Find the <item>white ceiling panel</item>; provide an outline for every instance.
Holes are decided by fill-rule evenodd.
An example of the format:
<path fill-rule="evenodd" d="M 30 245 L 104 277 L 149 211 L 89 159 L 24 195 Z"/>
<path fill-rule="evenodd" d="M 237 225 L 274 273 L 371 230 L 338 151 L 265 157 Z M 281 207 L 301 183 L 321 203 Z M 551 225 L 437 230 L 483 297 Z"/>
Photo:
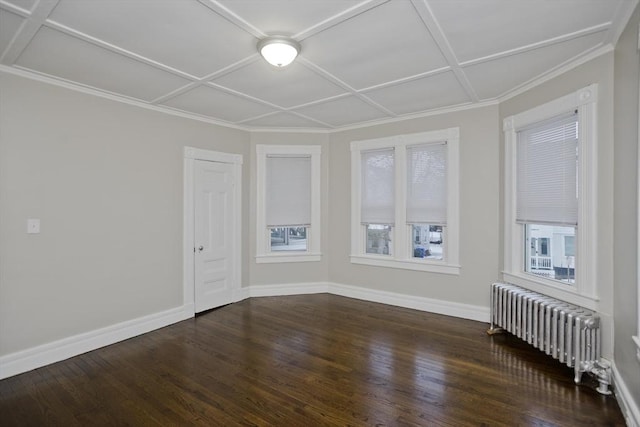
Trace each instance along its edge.
<path fill-rule="evenodd" d="M 192 75 L 200 77 L 205 76 L 255 53 L 256 40 L 253 36 L 234 25 L 197 1 L 175 0 L 146 0 L 124 1 L 94 0 L 61 0 L 50 16 L 51 20 L 166 65 L 180 69 Z"/>
<path fill-rule="evenodd" d="M 483 57 L 582 30 L 593 26 L 611 21 L 621 0 L 540 0 L 536 1 L 524 0 L 427 0 L 460 62 Z"/>
<path fill-rule="evenodd" d="M 408 82 L 370 91 L 364 94 L 374 101 L 397 114 L 409 114 L 445 106 L 466 103 L 471 101 L 464 90 L 458 82 L 453 72 L 447 72 L 428 77 L 419 79 Z"/>
<path fill-rule="evenodd" d="M 523 87 L 545 82 L 550 70 L 569 69 L 590 57 L 609 52 L 640 0 L 0 0 L 0 48 L 3 68 L 12 67 L 20 74 L 42 73 L 82 89 L 88 86 L 157 106 L 169 108 L 250 129 L 255 128 L 334 129 L 398 119 L 427 111 L 435 112 L 458 106 L 498 99 Z M 295 36 L 302 48 L 298 59 L 285 69 L 272 68 L 257 52 L 258 37 L 275 34 Z"/>
<path fill-rule="evenodd" d="M 27 11 L 31 11 L 37 0 L 4 0 L 8 3 Z"/>
<path fill-rule="evenodd" d="M 322 128 L 326 126 L 293 114 L 285 112 L 280 112 L 267 116 L 243 122 L 244 125 L 249 125 L 255 127 L 259 127 L 266 128 L 270 127 L 285 128 Z"/>
<path fill-rule="evenodd" d="M 386 117 L 385 114 L 361 100 L 353 96 L 338 99 L 319 104 L 295 109 L 295 111 L 313 119 L 335 126 L 340 126 L 379 119 Z"/>
<path fill-rule="evenodd" d="M 120 55 L 86 42 L 48 28 L 42 27 L 15 63 L 22 67 L 92 87 L 148 101 L 184 85 L 190 81 Z"/>
<path fill-rule="evenodd" d="M 260 1 L 252 0 L 220 0 L 221 4 L 242 18 L 268 35 L 294 35 L 308 28 L 362 2 L 362 0 L 304 0 L 304 7 L 295 7 L 293 0 Z"/>
<path fill-rule="evenodd" d="M 489 99 L 498 97 L 524 83 L 544 73 L 593 46 L 601 39 L 601 35 L 594 34 L 519 54 L 513 55 L 463 68 L 465 73 L 481 99 Z"/>
<path fill-rule="evenodd" d="M 0 57 L 9 45 L 16 32 L 17 32 L 25 19 L 8 11 L 0 10 Z"/>
<path fill-rule="evenodd" d="M 219 119 L 233 123 L 276 111 L 269 107 L 213 88 L 208 86 L 199 86 L 163 103 L 173 108 Z"/>
<path fill-rule="evenodd" d="M 439 68 L 448 64 L 422 21 L 409 1 L 392 1 L 372 9 L 307 39 L 302 43 L 302 55 L 356 89 L 360 89 Z"/>
<path fill-rule="evenodd" d="M 294 63 L 283 69 L 274 67 L 262 60 L 258 60 L 247 66 L 213 81 L 218 85 L 233 89 L 282 107 L 290 107 L 341 94 L 346 92 L 338 86 L 324 79 L 298 63 Z"/>

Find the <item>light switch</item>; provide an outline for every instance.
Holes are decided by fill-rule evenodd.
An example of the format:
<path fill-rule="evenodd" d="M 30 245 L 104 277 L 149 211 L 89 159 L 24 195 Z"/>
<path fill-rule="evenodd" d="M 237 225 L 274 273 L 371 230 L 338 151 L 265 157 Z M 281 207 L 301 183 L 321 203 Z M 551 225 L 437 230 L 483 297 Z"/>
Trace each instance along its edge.
<path fill-rule="evenodd" d="M 35 219 L 29 218 L 31 219 L 27 219 L 27 233 L 30 234 L 36 234 L 40 233 L 40 219 Z"/>

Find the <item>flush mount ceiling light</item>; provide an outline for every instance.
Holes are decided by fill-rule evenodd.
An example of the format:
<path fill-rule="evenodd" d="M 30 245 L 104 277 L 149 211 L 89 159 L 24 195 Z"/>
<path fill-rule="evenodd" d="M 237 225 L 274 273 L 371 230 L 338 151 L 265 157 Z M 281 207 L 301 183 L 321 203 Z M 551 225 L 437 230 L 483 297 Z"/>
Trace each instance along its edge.
<path fill-rule="evenodd" d="M 259 41 L 257 46 L 258 50 L 267 62 L 277 67 L 284 67 L 290 64 L 297 56 L 300 50 L 300 44 L 288 37 L 282 36 L 271 36 Z"/>

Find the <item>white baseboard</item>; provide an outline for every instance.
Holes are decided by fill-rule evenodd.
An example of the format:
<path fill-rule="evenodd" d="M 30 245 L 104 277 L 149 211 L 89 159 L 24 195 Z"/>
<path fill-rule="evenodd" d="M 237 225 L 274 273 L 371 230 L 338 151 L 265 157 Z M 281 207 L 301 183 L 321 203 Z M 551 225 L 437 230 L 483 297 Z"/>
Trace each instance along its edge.
<path fill-rule="evenodd" d="M 614 392 L 619 405 L 624 416 L 628 427 L 640 427 L 640 407 L 638 406 L 640 402 L 636 402 L 636 401 L 627 387 L 622 377 L 616 367 L 615 363 L 612 363 L 613 383 Z"/>
<path fill-rule="evenodd" d="M 315 294 L 328 292 L 328 284 L 325 282 L 309 282 L 305 283 L 280 284 L 268 285 L 254 285 L 249 287 L 249 297 L 283 296 L 290 295 Z"/>
<path fill-rule="evenodd" d="M 248 288 L 249 297 L 258 297 L 326 293 L 374 302 L 451 316 L 485 322 L 489 322 L 489 308 L 434 299 L 414 296 L 335 283 L 319 283 L 305 283 L 270 285 L 255 285 Z"/>
<path fill-rule="evenodd" d="M 243 300 L 249 298 L 250 294 L 249 293 L 249 287 L 241 287 L 240 289 L 236 289 L 234 292 L 233 297 L 233 302 L 238 302 Z"/>
<path fill-rule="evenodd" d="M 180 307 L 149 315 L 103 328 L 73 336 L 49 343 L 0 357 L 0 379 L 2 379 L 25 372 L 72 357 L 152 331 L 192 317 L 194 312 L 193 304 Z"/>
<path fill-rule="evenodd" d="M 184 306 L 135 319 L 49 343 L 0 357 L 0 380 L 5 378 L 25 372 L 121 341 L 158 329 L 194 316 L 194 307 L 192 303 Z M 323 282 L 305 283 L 262 285 L 255 285 L 241 288 L 234 293 L 234 301 L 240 301 L 252 297 L 259 297 L 327 293 L 374 302 L 479 321 L 488 322 L 490 308 L 370 289 L 355 286 Z"/>
<path fill-rule="evenodd" d="M 484 322 L 489 322 L 489 308 L 485 307 L 409 295 L 402 294 L 334 283 L 330 283 L 328 292 L 332 294 L 353 298 L 423 311 L 428 312 Z"/>

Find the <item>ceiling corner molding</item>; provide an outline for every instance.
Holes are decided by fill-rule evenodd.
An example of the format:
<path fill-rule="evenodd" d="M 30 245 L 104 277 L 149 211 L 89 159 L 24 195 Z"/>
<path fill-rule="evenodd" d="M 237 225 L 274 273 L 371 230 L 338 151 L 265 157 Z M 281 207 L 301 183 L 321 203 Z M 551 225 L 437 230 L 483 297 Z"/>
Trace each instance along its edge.
<path fill-rule="evenodd" d="M 153 105 L 134 99 L 112 93 L 83 86 L 23 69 L 7 66 L 0 63 L 0 73 L 11 74 L 17 76 L 63 88 L 89 95 L 95 96 L 112 101 L 146 109 L 179 117 L 202 122 L 233 129 L 248 131 L 249 128 L 185 112 L 176 110 L 163 106 Z"/>
<path fill-rule="evenodd" d="M 284 133 L 289 134 L 293 133 L 314 134 L 330 134 L 336 131 L 334 129 L 307 128 L 297 128 L 279 127 L 267 128 L 263 127 L 261 128 L 257 127 L 253 127 L 246 130 L 251 133 Z"/>
<path fill-rule="evenodd" d="M 613 51 L 615 47 L 611 44 L 606 44 L 595 49 L 586 54 L 569 61 L 550 71 L 546 72 L 539 76 L 534 78 L 514 89 L 503 94 L 497 98 L 500 103 L 506 101 L 532 89 L 567 72 L 576 68 L 590 61 Z"/>
<path fill-rule="evenodd" d="M 455 106 L 438 108 L 418 113 L 411 114 L 363 122 L 351 125 L 342 126 L 331 130 L 330 133 L 334 133 L 376 126 L 381 125 L 434 116 L 459 112 L 491 106 L 498 105 L 499 101 L 496 99 L 491 99 L 472 103 L 471 102 Z"/>
<path fill-rule="evenodd" d="M 616 45 L 630 18 L 639 2 L 639 0 L 630 0 L 632 1 L 622 2 L 616 12 L 610 32 L 610 37 L 608 41 L 614 46 Z"/>

